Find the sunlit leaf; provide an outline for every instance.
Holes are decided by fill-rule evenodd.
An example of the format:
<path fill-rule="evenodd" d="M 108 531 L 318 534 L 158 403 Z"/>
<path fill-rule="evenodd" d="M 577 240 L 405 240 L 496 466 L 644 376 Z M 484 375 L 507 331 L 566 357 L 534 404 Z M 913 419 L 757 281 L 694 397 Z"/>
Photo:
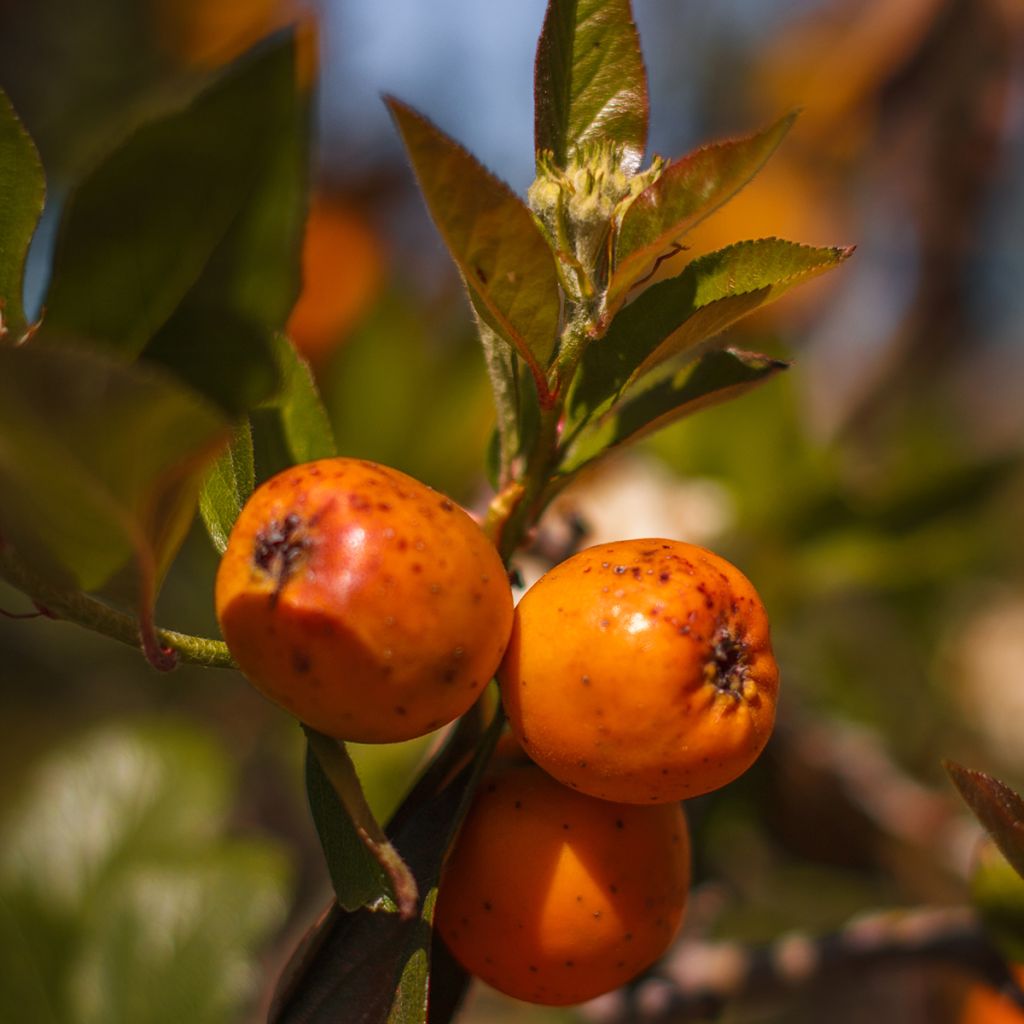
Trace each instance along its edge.
<path fill-rule="evenodd" d="M 284 36 L 233 66 L 185 109 L 141 127 L 93 170 L 69 196 L 56 247 L 52 284 L 46 301 L 45 333 L 72 334 L 133 358 L 165 323 L 201 275 L 250 198 L 279 159 L 278 140 L 268 126 L 281 127 L 283 88 L 295 90 L 291 39 Z M 237 244 L 256 231 L 240 224 Z M 239 276 L 238 289 L 257 289 L 261 281 L 244 282 Z M 281 145 L 292 152 L 287 135 Z"/>
<path fill-rule="evenodd" d="M 274 341 L 275 354 L 282 381 L 281 391 L 271 404 L 277 415 L 285 441 L 293 462 L 297 464 L 335 456 L 337 449 L 331 424 L 308 363 L 301 357 L 291 342 L 283 335 L 277 335 Z"/>
<path fill-rule="evenodd" d="M 608 310 L 611 315 L 619 308 L 630 290 L 650 272 L 657 261 L 690 229 L 728 200 L 752 178 L 775 150 L 793 123 L 796 115 L 790 114 L 760 133 L 738 139 L 707 145 L 670 164 L 661 174 L 630 206 L 625 214 L 615 242 L 614 267 L 608 293 Z"/>
<path fill-rule="evenodd" d="M 199 498 L 199 510 L 208 533 L 217 552 L 222 554 L 226 548 L 230 531 L 242 508 L 255 486 L 254 458 L 251 428 L 248 420 L 244 420 L 233 432 L 231 440 L 204 478 Z"/>
<path fill-rule="evenodd" d="M 737 397 L 767 380 L 787 367 L 786 363 L 763 355 L 731 349 L 709 351 L 698 362 L 646 388 L 641 387 L 632 392 L 627 391 L 623 401 L 592 426 L 585 429 L 571 446 L 563 463 L 563 471 L 572 473 L 611 447 L 635 440 L 706 407 Z"/>
<path fill-rule="evenodd" d="M 93 591 L 106 587 L 122 569 L 128 570 L 132 595 L 142 616 L 151 611 L 156 590 L 192 519 L 202 476 L 226 439 L 228 430 L 220 416 L 197 396 L 150 369 L 122 365 L 82 348 L 65 349 L 32 345 L 0 350 L 0 494 L 0 533 L 38 573 L 58 582 Z"/>
<path fill-rule="evenodd" d="M 837 266 L 853 250 L 840 248 L 814 248 L 774 238 L 741 242 L 693 260 L 678 276 L 651 286 L 617 315 L 604 338 L 588 347 L 581 365 L 580 379 L 572 398 L 576 418 L 606 408 L 616 395 L 654 367 L 716 335 L 753 310 L 773 302 L 795 286 Z"/>
<path fill-rule="evenodd" d="M 270 1024 L 331 1024 L 340 1019 L 357 1024 L 424 1024 L 426 1017 L 433 913 L 440 867 L 502 726 L 500 716 L 492 721 L 472 763 L 456 771 L 469 755 L 458 733 L 413 789 L 389 825 L 388 832 L 410 866 L 421 891 L 421 913 L 410 920 L 365 909 L 346 914 L 335 906 L 322 918 L 295 955 L 278 990 L 269 1017 Z"/>
<path fill-rule="evenodd" d="M 640 165 L 646 145 L 649 104 L 645 69 L 629 0 L 550 0 L 537 50 L 535 70 L 535 149 L 552 151 L 557 164 L 564 167 L 573 149 L 589 141 L 612 141 L 623 146 L 623 168 L 634 173 Z"/>
<path fill-rule="evenodd" d="M 1005 858 L 1020 876 L 1024 878 L 1024 799 L 1007 785 L 984 772 L 967 768 L 948 759 L 943 764 L 960 794 L 980 822 L 990 835 Z"/>
<path fill-rule="evenodd" d="M 24 266 L 29 245 L 43 207 L 45 188 L 45 180 L 38 153 L 32 140 L 20 122 L 6 94 L 0 89 L 0 326 L 17 338 L 26 327 L 22 302 Z"/>
<path fill-rule="evenodd" d="M 557 339 L 560 302 L 553 256 L 525 204 L 471 155 L 419 113 L 391 97 L 387 102 L 404 141 L 428 208 L 475 301 L 478 312 L 499 335 L 511 344 L 532 369 L 539 386 L 543 387 L 544 369 Z"/>

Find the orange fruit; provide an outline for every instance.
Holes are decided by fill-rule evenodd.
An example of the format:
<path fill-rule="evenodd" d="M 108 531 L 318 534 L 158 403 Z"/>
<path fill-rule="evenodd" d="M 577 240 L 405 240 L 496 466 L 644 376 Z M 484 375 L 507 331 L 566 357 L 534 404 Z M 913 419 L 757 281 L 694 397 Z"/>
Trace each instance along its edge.
<path fill-rule="evenodd" d="M 306 222 L 302 253 L 302 289 L 288 321 L 286 332 L 304 357 L 315 364 L 321 364 L 349 334 L 367 312 L 379 294 L 385 280 L 385 261 L 380 241 L 364 217 L 353 208 L 336 199 L 318 195 L 312 201 Z"/>
<path fill-rule="evenodd" d="M 434 921 L 447 946 L 465 969 L 506 994 L 535 1003 L 563 1005 L 585 1001 L 622 985 L 653 963 L 669 946 L 681 922 L 689 884 L 689 840 L 685 818 L 679 804 L 640 806 L 598 800 L 564 787 L 534 765 L 503 762 L 482 783 L 442 874 Z"/>
<path fill-rule="evenodd" d="M 236 520 L 218 570 L 214 600 L 221 629 L 233 657 L 256 688 L 314 728 L 341 739 L 365 742 L 391 742 L 423 735 L 465 712 L 491 679 L 504 651 L 512 621 L 511 589 L 500 556 L 476 523 L 447 497 L 399 471 L 367 461 L 337 457 L 295 466 L 270 479 L 255 491 Z"/>
<path fill-rule="evenodd" d="M 960 1024 L 1024 1024 L 1024 1010 L 1013 1004 L 1009 998 L 986 985 L 976 984 L 971 986 L 966 997 L 961 1011 Z M 1024 965 L 1016 965 L 1013 969 L 1018 985 L 1024 986 Z"/>
<path fill-rule="evenodd" d="M 672 540 L 642 539 L 599 545 L 578 553 L 546 573 L 524 596 L 517 607 L 512 635 L 498 676 L 511 729 L 532 759 L 561 782 L 596 797 L 623 802 L 655 803 L 692 797 L 724 785 L 746 770 L 762 750 L 773 728 L 779 673 L 772 651 L 765 608 L 750 582 L 731 564 L 704 548 Z"/>

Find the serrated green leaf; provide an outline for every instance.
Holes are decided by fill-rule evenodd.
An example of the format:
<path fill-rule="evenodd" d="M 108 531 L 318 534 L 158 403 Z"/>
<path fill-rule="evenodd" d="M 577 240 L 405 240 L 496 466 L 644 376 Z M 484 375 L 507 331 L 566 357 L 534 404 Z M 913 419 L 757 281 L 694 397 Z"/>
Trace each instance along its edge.
<path fill-rule="evenodd" d="M 45 193 L 45 179 L 39 155 L 31 138 L 19 120 L 6 94 L 0 89 L 0 340 L 5 331 L 17 339 L 26 328 L 23 306 L 23 287 L 24 267 L 27 251 L 43 208 Z"/>
<path fill-rule="evenodd" d="M 130 594 L 143 620 L 151 613 L 157 589 L 192 519 L 203 474 L 227 438 L 227 426 L 216 411 L 186 389 L 149 368 L 125 366 L 84 348 L 63 349 L 33 345 L 0 349 L 0 520 L 0 533 L 41 576 L 88 591 L 109 589 L 122 569 L 130 580 Z"/>
<path fill-rule="evenodd" d="M 1005 858 L 1020 876 L 1024 878 L 1024 799 L 1008 786 L 985 772 L 970 769 L 948 759 L 944 765 L 955 786 L 976 817 L 988 832 Z"/>
<path fill-rule="evenodd" d="M 283 335 L 277 335 L 274 340 L 275 353 L 282 382 L 280 394 L 271 404 L 277 414 L 285 441 L 294 463 L 299 464 L 317 459 L 337 456 L 337 448 L 332 428 L 309 365 L 299 354 L 289 339 Z"/>
<path fill-rule="evenodd" d="M 560 296 L 553 256 L 525 204 L 505 184 L 484 168 L 474 157 L 415 110 L 393 98 L 386 99 L 401 134 L 431 214 L 474 299 L 477 312 L 499 336 L 509 342 L 529 366 L 540 389 L 545 389 L 544 370 L 558 337 Z"/>
<path fill-rule="evenodd" d="M 500 714 L 491 722 L 470 763 L 466 763 L 469 753 L 458 730 L 400 807 L 387 830 L 412 870 L 422 895 L 420 915 L 404 921 L 398 915 L 374 913 L 365 909 L 348 914 L 333 906 L 319 922 L 296 953 L 281 982 L 268 1018 L 270 1024 L 332 1024 L 341 1018 L 352 1024 L 425 1024 L 433 915 L 437 884 L 444 856 L 464 815 L 503 724 Z"/>
<path fill-rule="evenodd" d="M 615 241 L 613 270 L 607 300 L 608 315 L 612 316 L 624 302 L 630 290 L 649 274 L 656 263 L 681 237 L 737 193 L 761 168 L 777 147 L 795 120 L 795 114 L 789 114 L 764 131 L 746 137 L 707 145 L 668 165 L 658 178 L 639 195 L 626 211 Z"/>
<path fill-rule="evenodd" d="M 70 195 L 58 237 L 43 333 L 69 334 L 105 346 L 127 358 L 135 357 L 168 319 L 200 276 L 252 194 L 276 160 L 278 140 L 267 128 L 267 113 L 281 114 L 283 81 L 294 93 L 291 38 L 283 37 L 236 64 L 185 109 L 141 127 L 93 170 Z M 247 284 L 239 277 L 238 288 L 253 289 L 260 283 Z"/>
<path fill-rule="evenodd" d="M 737 397 L 769 379 L 789 365 L 784 362 L 758 354 L 731 349 L 709 351 L 697 363 L 651 385 L 627 392 L 623 400 L 604 417 L 582 431 L 570 447 L 562 466 L 564 474 L 573 473 L 611 448 L 640 438 L 701 409 Z"/>
<path fill-rule="evenodd" d="M 651 286 L 616 316 L 604 338 L 587 347 L 572 399 L 574 420 L 602 412 L 622 391 L 658 365 L 716 335 L 752 311 L 777 300 L 791 288 L 839 265 L 853 250 L 841 248 L 817 248 L 772 238 L 738 243 L 693 260 L 678 276 Z"/>
<path fill-rule="evenodd" d="M 241 510 L 255 486 L 254 455 L 251 427 L 247 418 L 235 428 L 230 441 L 204 478 L 199 498 L 199 510 L 213 545 L 220 555 L 226 550 L 231 529 Z"/>
<path fill-rule="evenodd" d="M 623 169 L 634 174 L 642 161 L 647 139 L 649 105 L 645 69 L 629 0 L 549 0 L 537 51 L 535 69 L 535 143 L 537 151 L 552 151 L 556 163 L 564 168 L 572 151 L 586 142 L 610 141 L 623 146 Z"/>

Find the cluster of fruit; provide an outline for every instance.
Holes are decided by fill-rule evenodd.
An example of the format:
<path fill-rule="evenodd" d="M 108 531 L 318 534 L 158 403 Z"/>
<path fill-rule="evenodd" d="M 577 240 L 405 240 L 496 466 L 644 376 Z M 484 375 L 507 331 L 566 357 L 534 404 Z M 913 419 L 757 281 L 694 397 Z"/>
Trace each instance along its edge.
<path fill-rule="evenodd" d="M 514 605 L 501 557 L 474 521 L 453 502 L 403 473 L 370 462 L 339 458 L 292 467 L 257 489 L 237 520 L 217 577 L 216 604 L 224 637 L 244 673 L 262 692 L 317 730 L 347 741 L 390 742 L 422 735 L 465 713 L 496 673 L 512 736 L 500 746 L 446 865 L 436 907 L 436 928 L 465 969 L 506 993 L 535 1002 L 569 1005 L 617 988 L 654 962 L 669 945 L 681 921 L 689 883 L 689 840 L 680 801 L 722 786 L 746 770 L 761 751 L 772 729 L 778 681 L 764 609 L 749 580 L 709 550 L 670 540 L 627 541 L 585 549 L 549 571 Z"/>

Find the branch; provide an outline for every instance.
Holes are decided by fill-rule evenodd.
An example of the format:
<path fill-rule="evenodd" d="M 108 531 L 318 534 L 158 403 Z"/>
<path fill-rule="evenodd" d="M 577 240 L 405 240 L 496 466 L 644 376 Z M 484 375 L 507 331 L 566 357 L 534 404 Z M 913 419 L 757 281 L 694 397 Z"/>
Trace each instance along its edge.
<path fill-rule="evenodd" d="M 951 966 L 968 971 L 1024 1007 L 1024 993 L 1015 984 L 1005 960 L 990 943 L 980 921 L 971 909 L 954 907 L 881 911 L 858 917 L 837 932 L 819 938 L 793 932 L 764 947 L 747 947 L 735 942 L 683 941 L 649 976 L 634 987 L 618 990 L 588 1004 L 580 1010 L 585 1020 L 597 1024 L 671 1024 L 717 1017 L 729 1003 L 786 997 L 824 979 L 876 969 L 926 963 Z"/>
<path fill-rule="evenodd" d="M 16 558 L 10 548 L 0 543 L 0 577 L 25 594 L 47 615 L 69 621 L 138 649 L 142 643 L 138 620 L 80 591 L 59 587 L 37 577 Z M 217 668 L 237 668 L 224 642 L 163 629 L 156 629 L 156 636 L 163 647 L 173 652 L 177 660 Z"/>

